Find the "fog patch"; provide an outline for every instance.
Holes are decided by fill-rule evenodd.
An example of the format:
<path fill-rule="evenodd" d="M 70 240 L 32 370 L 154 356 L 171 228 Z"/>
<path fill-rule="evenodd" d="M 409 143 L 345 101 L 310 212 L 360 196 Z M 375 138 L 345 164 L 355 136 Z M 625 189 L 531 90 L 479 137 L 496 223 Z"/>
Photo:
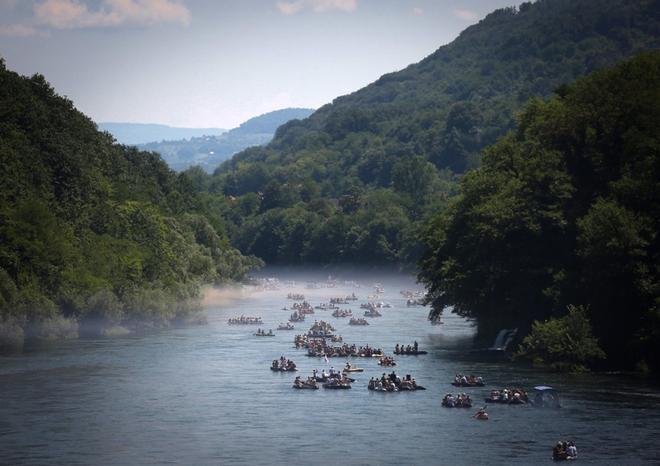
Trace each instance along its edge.
<path fill-rule="evenodd" d="M 202 294 L 201 305 L 203 309 L 226 306 L 253 293 L 255 291 L 254 287 L 243 286 L 239 285 L 226 285 L 222 286 L 207 286 L 202 289 Z"/>

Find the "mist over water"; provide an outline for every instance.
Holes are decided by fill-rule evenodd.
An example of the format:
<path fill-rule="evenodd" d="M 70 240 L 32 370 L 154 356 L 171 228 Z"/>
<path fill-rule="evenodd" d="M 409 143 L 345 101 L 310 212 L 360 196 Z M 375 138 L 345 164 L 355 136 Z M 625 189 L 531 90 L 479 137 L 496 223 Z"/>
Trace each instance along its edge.
<path fill-rule="evenodd" d="M 279 464 L 530 464 L 550 461 L 551 447 L 558 439 L 574 439 L 579 447 L 580 464 L 635 464 L 660 458 L 660 393 L 657 388 L 629 379 L 590 375 L 561 375 L 480 360 L 469 350 L 474 330 L 469 322 L 447 313 L 443 325 L 430 325 L 427 307 L 408 307 L 400 289 L 421 290 L 411 275 L 333 271 L 341 287 L 306 289 L 308 280 L 327 280 L 328 271 L 267 270 L 259 273 L 280 278 L 280 290 L 232 289 L 212 290 L 206 294 L 207 325 L 173 329 L 146 336 L 68 341 L 53 348 L 0 359 L 0 464 L 22 465 L 79 464 L 125 465 L 130 464 L 235 464 L 256 465 Z M 328 364 L 293 347 L 294 335 L 305 332 L 316 319 L 330 322 L 347 343 L 381 347 L 390 355 L 395 344 L 409 344 L 416 340 L 428 356 L 395 356 L 397 375 L 411 374 L 427 391 L 392 393 L 368 392 L 367 380 L 383 373 L 375 358 L 353 358 L 351 362 L 365 369 L 350 390 L 292 390 L 295 374 L 304 378 L 315 369 L 341 368 L 347 359 L 333 358 Z M 276 331 L 278 324 L 287 322 L 293 302 L 285 299 L 288 292 L 302 292 L 313 306 L 354 292 L 360 300 L 339 307 L 352 309 L 355 316 L 363 315 L 358 305 L 367 301 L 375 283 L 381 283 L 386 291 L 378 300 L 393 304 L 364 327 L 350 327 L 347 319 L 332 318 L 331 311 L 317 310 L 293 331 Z M 563 409 L 556 411 L 539 411 L 527 406 L 490 406 L 491 421 L 479 422 L 470 417 L 491 388 L 509 386 L 529 387 L 547 383 L 561 390 Z M 455 372 L 483 375 L 487 387 L 462 389 L 475 399 L 475 410 L 441 408 L 442 395 L 458 390 L 450 385 Z M 277 336 L 270 338 L 253 337 L 258 326 L 229 326 L 226 319 L 238 315 L 262 316 L 265 330 L 273 329 Z M 282 355 L 295 361 L 299 369 L 296 374 L 270 372 L 270 362 Z M 344 280 L 360 283 L 359 289 Z"/>

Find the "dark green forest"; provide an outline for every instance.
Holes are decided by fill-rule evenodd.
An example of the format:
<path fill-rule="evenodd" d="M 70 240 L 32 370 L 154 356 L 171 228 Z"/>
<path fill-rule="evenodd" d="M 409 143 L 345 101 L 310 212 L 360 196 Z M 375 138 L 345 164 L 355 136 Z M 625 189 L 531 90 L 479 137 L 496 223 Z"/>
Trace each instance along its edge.
<path fill-rule="evenodd" d="M 585 309 L 595 335 L 607 355 L 607 366 L 660 368 L 660 146 L 660 51 L 644 53 L 609 70 L 599 71 L 559 90 L 549 100 L 532 99 L 519 117 L 517 128 L 486 150 L 482 166 L 465 174 L 450 208 L 434 217 L 428 226 L 425 238 L 426 250 L 420 274 L 434 305 L 433 317 L 437 319 L 448 305 L 459 315 L 476 318 L 481 333 L 489 335 L 498 328 L 520 327 L 525 335 L 533 322 L 565 315 L 571 304 Z M 581 346 L 573 344 L 572 349 L 577 353 Z M 539 337 L 544 328 L 536 327 Z"/>
<path fill-rule="evenodd" d="M 99 330 L 119 324 L 127 326 L 162 326 L 188 317 L 197 307 L 200 285 L 241 278 L 259 260 L 246 258 L 230 245 L 219 215 L 209 210 L 186 176 L 176 176 L 157 155 L 116 144 L 108 134 L 99 132 L 92 121 L 74 108 L 72 102 L 57 95 L 41 74 L 26 78 L 6 69 L 4 62 L 0 61 L 0 283 L 0 346 L 21 346 L 26 337 L 54 338 L 78 335 L 78 321 L 84 330 L 89 323 Z"/>
<path fill-rule="evenodd" d="M 555 89 L 593 71 L 642 51 L 660 47 L 660 3 L 656 0 L 542 0 L 496 11 L 417 64 L 384 76 L 371 85 L 324 106 L 307 119 L 291 121 L 278 129 L 274 141 L 266 147 L 252 148 L 236 155 L 209 177 L 195 169 L 189 172 L 199 190 L 231 201 L 227 204 L 217 201 L 225 219 L 232 244 L 246 254 L 255 254 L 269 263 L 320 264 L 350 262 L 411 267 L 420 257 L 419 231 L 434 213 L 444 208 L 462 174 L 480 164 L 481 151 L 515 126 L 515 115 L 532 96 L 548 97 Z"/>

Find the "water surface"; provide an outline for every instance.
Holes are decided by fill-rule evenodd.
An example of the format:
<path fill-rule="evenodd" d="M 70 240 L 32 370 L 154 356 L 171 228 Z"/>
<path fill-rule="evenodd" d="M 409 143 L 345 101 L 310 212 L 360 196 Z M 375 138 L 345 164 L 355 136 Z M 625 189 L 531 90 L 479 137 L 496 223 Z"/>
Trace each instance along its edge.
<path fill-rule="evenodd" d="M 509 365 L 475 360 L 466 351 L 473 330 L 468 322 L 451 315 L 444 317 L 445 325 L 433 326 L 427 322 L 427 308 L 406 308 L 400 289 L 418 289 L 411 277 L 399 276 L 362 277 L 360 289 L 348 285 L 332 289 L 303 290 L 313 304 L 353 292 L 361 299 L 350 306 L 356 314 L 377 281 L 383 284 L 386 292 L 381 299 L 394 305 L 366 327 L 350 327 L 347 319 L 334 319 L 329 311 L 318 311 L 293 331 L 282 331 L 272 338 L 253 338 L 254 326 L 227 326 L 227 318 L 241 314 L 262 316 L 266 327 L 275 329 L 291 313 L 280 309 L 292 303 L 284 298 L 292 289 L 251 293 L 238 300 L 208 310 L 208 325 L 176 329 L 142 337 L 74 341 L 60 344 L 54 348 L 0 359 L 0 464 L 16 465 L 237 464 L 252 465 L 285 464 L 399 465 L 428 464 L 519 464 L 550 463 L 551 446 L 559 439 L 574 439 L 578 445 L 581 464 L 623 464 L 656 463 L 660 457 L 660 392 L 654 387 L 620 377 L 559 375 Z M 409 393 L 376 393 L 366 390 L 367 379 L 383 372 L 373 358 L 352 361 L 365 369 L 351 391 L 300 391 L 291 389 L 293 375 L 270 372 L 270 362 L 281 355 L 294 359 L 304 377 L 316 369 L 342 366 L 346 360 L 333 359 L 327 365 L 320 359 L 309 358 L 292 346 L 293 335 L 309 327 L 315 317 L 331 322 L 346 341 L 383 347 L 390 353 L 396 343 L 408 344 L 416 340 L 429 355 L 397 357 L 397 373 L 412 375 L 429 390 Z M 473 411 L 441 408 L 442 395 L 455 389 L 449 383 L 456 372 L 480 373 L 488 383 L 486 388 L 462 389 L 480 401 L 493 386 L 553 385 L 562 392 L 563 409 L 543 412 L 527 406 L 491 406 L 489 422 L 472 420 Z M 295 277 L 302 285 L 310 274 Z"/>

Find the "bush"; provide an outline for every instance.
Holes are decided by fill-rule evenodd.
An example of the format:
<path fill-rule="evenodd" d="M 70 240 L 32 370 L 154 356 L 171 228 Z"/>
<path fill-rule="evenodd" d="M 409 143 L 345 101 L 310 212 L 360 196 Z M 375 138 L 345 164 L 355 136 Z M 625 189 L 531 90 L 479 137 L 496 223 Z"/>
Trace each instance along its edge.
<path fill-rule="evenodd" d="M 534 321 L 531 333 L 524 338 L 518 350 L 514 355 L 514 359 L 523 359 L 530 360 L 539 365 L 546 365 L 561 371 L 584 371 L 587 367 L 587 363 L 605 358 L 605 354 L 599 346 L 598 341 L 593 335 L 589 319 L 585 307 L 568 305 L 568 314 L 560 318 L 552 318 L 545 322 Z"/>
<path fill-rule="evenodd" d="M 89 319 L 97 319 L 110 326 L 121 322 L 123 315 L 123 306 L 117 297 L 112 291 L 105 289 L 101 289 L 87 299 L 87 303 L 85 311 L 85 317 Z"/>
<path fill-rule="evenodd" d="M 41 341 L 48 341 L 52 342 L 60 340 L 75 339 L 79 337 L 79 326 L 77 320 L 73 318 L 69 318 L 59 315 L 55 315 L 45 319 L 43 319 L 29 328 L 31 337 Z"/>

